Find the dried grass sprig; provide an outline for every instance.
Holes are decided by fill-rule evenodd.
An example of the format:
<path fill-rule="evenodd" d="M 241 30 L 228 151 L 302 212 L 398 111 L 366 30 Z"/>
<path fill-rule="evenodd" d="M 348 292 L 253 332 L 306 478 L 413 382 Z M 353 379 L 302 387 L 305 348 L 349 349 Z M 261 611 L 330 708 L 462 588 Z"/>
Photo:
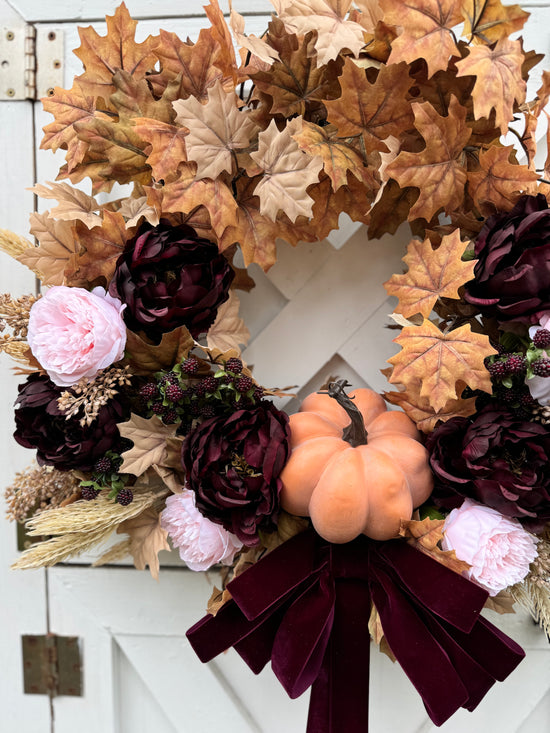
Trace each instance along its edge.
<path fill-rule="evenodd" d="M 537 622 L 550 640 L 550 591 L 542 586 L 537 584 L 530 579 L 526 579 L 523 583 L 514 586 L 510 589 L 514 599 L 531 614 L 536 623 Z"/>
<path fill-rule="evenodd" d="M 23 522 L 28 518 L 30 513 L 55 509 L 75 493 L 79 486 L 79 481 L 71 472 L 62 472 L 50 467 L 38 467 L 34 462 L 24 471 L 17 473 L 11 485 L 5 489 L 5 498 L 7 506 L 6 514 L 9 520 Z"/>
<path fill-rule="evenodd" d="M 111 368 L 99 373 L 92 381 L 84 378 L 71 387 L 71 391 L 64 391 L 57 401 L 60 411 L 69 419 L 83 413 L 80 422 L 80 426 L 89 426 L 95 421 L 101 408 L 111 400 L 119 391 L 119 387 L 130 386 L 131 382 L 130 368 L 127 366 L 123 368 Z"/>
<path fill-rule="evenodd" d="M 0 229 L 0 249 L 12 257 L 16 258 L 29 248 L 34 246 L 30 241 L 20 236 L 9 230 L 4 229 Z"/>

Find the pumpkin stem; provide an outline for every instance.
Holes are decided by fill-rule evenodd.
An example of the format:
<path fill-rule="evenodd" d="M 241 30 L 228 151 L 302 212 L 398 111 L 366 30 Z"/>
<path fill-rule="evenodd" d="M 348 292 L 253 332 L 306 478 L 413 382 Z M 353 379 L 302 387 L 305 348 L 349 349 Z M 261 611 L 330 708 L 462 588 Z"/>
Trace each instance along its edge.
<path fill-rule="evenodd" d="M 367 444 L 367 439 L 368 435 L 361 412 L 351 399 L 345 392 L 345 388 L 351 386 L 345 379 L 329 383 L 327 390 L 328 395 L 336 400 L 340 406 L 344 409 L 350 418 L 350 424 L 344 429 L 342 437 L 353 447 Z"/>

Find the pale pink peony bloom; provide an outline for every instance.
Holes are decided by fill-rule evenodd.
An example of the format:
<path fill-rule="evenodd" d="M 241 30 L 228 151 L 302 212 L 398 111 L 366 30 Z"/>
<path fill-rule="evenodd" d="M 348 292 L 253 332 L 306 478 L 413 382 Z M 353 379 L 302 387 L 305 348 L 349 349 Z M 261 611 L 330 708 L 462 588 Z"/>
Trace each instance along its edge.
<path fill-rule="evenodd" d="M 525 531 L 517 520 L 505 517 L 493 509 L 466 499 L 460 508 L 453 510 L 445 520 L 442 548 L 446 550 L 455 550 L 456 556 L 472 566 L 467 575 L 470 579 L 487 590 L 490 596 L 495 596 L 502 590 L 521 581 L 528 573 L 530 564 L 537 556 L 536 542 L 532 535 Z"/>
<path fill-rule="evenodd" d="M 96 287 L 90 292 L 81 288 L 61 286 L 54 286 L 47 291 L 43 297 L 34 303 L 30 311 L 28 331 L 28 342 L 32 352 L 53 382 L 59 386 L 72 386 L 82 378 L 92 378 L 101 370 L 122 358 L 126 341 L 126 328 L 122 318 L 122 312 L 125 307 L 119 300 L 111 296 L 101 287 Z"/>
<path fill-rule="evenodd" d="M 166 499 L 166 507 L 161 514 L 161 527 L 168 532 L 174 547 L 179 549 L 180 557 L 192 571 L 203 571 L 208 569 L 217 562 L 228 565 L 232 563 L 235 555 L 243 546 L 236 536 L 226 530 L 220 525 L 214 523 L 202 515 L 195 506 L 195 496 L 193 491 L 184 488 L 182 493 L 172 495 Z"/>
<path fill-rule="evenodd" d="M 550 405 L 550 378 L 535 375 L 530 378 L 526 378 L 525 383 L 528 387 L 531 395 L 534 399 L 538 401 L 540 405 L 545 406 Z M 529 328 L 529 335 L 532 340 L 537 331 L 542 328 L 550 330 L 550 313 L 542 316 L 538 324 Z M 542 355 L 548 359 L 548 354 L 545 350 Z"/>

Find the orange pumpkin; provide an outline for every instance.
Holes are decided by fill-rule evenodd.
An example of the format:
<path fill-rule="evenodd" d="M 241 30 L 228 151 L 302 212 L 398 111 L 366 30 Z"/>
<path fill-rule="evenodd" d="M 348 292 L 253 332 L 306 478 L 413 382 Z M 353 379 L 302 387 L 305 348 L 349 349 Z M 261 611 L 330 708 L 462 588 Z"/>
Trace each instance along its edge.
<path fill-rule="evenodd" d="M 404 412 L 388 411 L 382 396 L 368 389 L 359 389 L 346 395 L 342 388 L 348 384 L 342 381 L 329 385 L 329 393 L 312 393 L 305 399 L 298 413 L 290 417 L 292 454 L 281 474 L 282 483 L 281 504 L 286 511 L 299 516 L 310 516 L 316 531 L 325 539 L 334 543 L 347 543 L 362 533 L 376 540 L 385 540 L 398 536 L 401 519 L 410 519 L 414 508 L 423 503 L 431 494 L 433 483 L 426 450 L 419 440 L 420 435 L 413 421 Z"/>

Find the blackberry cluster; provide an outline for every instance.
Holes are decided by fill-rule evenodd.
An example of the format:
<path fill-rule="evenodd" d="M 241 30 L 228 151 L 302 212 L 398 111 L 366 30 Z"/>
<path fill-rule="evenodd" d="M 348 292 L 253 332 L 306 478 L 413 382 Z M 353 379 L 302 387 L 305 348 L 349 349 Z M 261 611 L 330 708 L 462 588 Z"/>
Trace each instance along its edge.
<path fill-rule="evenodd" d="M 508 353 L 504 352 L 495 357 L 489 357 L 486 361 L 486 367 L 494 381 L 501 381 L 508 377 L 525 377 L 527 370 L 527 358 L 521 353 Z"/>
<path fill-rule="evenodd" d="M 133 498 L 133 492 L 125 487 L 130 478 L 129 474 L 120 474 L 119 470 L 123 462 L 121 455 L 112 451 L 107 451 L 107 453 L 96 461 L 93 467 L 91 479 L 80 482 L 81 497 L 86 500 L 95 500 L 102 490 L 108 490 L 110 498 L 123 505 L 129 504 Z M 122 453 L 133 445 L 131 441 L 124 439 L 121 449 Z"/>
<path fill-rule="evenodd" d="M 190 356 L 170 370 L 156 373 L 153 379 L 142 386 L 139 393 L 147 416 L 156 415 L 166 424 L 177 425 L 177 433 L 184 435 L 201 420 L 217 416 L 226 415 L 239 409 L 251 407 L 258 404 L 264 396 L 263 389 L 257 385 L 252 378 L 243 373 L 244 366 L 241 360 L 233 357 L 221 365 L 210 365 Z"/>
<path fill-rule="evenodd" d="M 517 413 L 523 418 L 528 419 L 533 406 L 534 401 L 525 382 L 526 376 L 531 373 L 532 366 L 527 355 L 521 352 L 509 352 L 499 344 L 497 348 L 498 355 L 486 358 L 485 365 L 490 374 L 493 385 L 493 395 L 492 399 Z"/>

